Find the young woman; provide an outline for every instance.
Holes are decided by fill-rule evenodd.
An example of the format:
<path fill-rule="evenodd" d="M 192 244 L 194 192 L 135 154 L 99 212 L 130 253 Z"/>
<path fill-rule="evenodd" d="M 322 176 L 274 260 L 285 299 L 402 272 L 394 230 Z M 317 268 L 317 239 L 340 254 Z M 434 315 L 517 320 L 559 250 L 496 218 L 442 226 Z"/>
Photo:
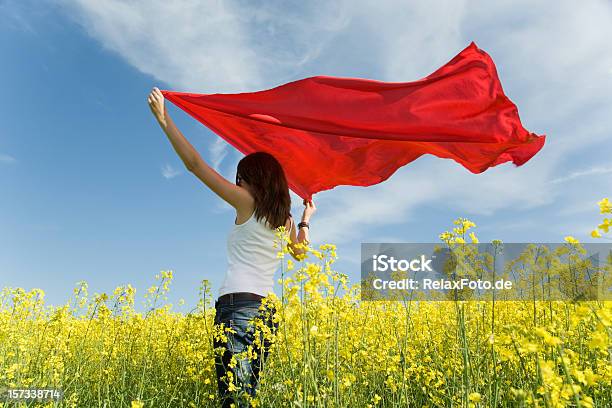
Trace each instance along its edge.
<path fill-rule="evenodd" d="M 236 333 L 227 333 L 227 342 L 221 343 L 215 338 L 214 347 L 224 347 L 225 351 L 222 356 L 216 356 L 216 371 L 220 396 L 224 407 L 229 407 L 232 401 L 225 378 L 228 371 L 232 372 L 233 382 L 240 393 L 247 392 L 254 398 L 261 366 L 267 355 L 268 342 L 264 341 L 263 352 L 254 346 L 257 357 L 252 365 L 248 359 L 239 359 L 234 370 L 228 366 L 233 355 L 247 350 L 254 342 L 253 326 L 248 324 L 255 318 L 259 318 L 275 332 L 278 324 L 271 321 L 275 310 L 260 310 L 261 300 L 273 291 L 275 272 L 281 261 L 276 255 L 281 248 L 274 248 L 275 228 L 284 225 L 289 232 L 290 241 L 288 245 L 297 261 L 305 250 L 295 246 L 299 243 L 309 243 L 309 221 L 316 208 L 313 202 L 304 200 L 305 206 L 297 232 L 290 212 L 291 202 L 285 174 L 280 164 L 270 153 L 256 152 L 243 157 L 238 164 L 235 184 L 231 183 L 208 165 L 177 128 L 167 112 L 162 92 L 154 87 L 148 98 L 150 109 L 188 170 L 196 176 L 214 192 L 236 209 L 236 219 L 227 240 L 228 262 L 229 266 L 215 303 L 215 324 L 232 328 Z"/>

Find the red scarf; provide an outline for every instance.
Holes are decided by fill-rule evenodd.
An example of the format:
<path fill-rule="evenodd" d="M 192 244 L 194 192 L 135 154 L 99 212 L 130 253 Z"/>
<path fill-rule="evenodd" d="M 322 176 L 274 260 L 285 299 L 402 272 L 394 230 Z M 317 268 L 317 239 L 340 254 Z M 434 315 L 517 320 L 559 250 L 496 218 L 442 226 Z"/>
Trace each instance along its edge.
<path fill-rule="evenodd" d="M 516 106 L 504 93 L 491 57 L 472 43 L 446 64 L 425 78 L 411 82 L 385 82 L 367 79 L 316 76 L 294 81 L 263 91 L 232 94 L 199 94 L 161 90 L 164 96 L 217 134 L 245 155 L 257 151 L 265 151 L 275 156 L 284 169 L 290 188 L 302 198 L 311 199 L 313 194 L 340 185 L 366 186 L 379 183 L 390 177 L 397 169 L 427 153 L 443 158 L 453 159 L 473 173 L 480 173 L 493 166 L 509 161 L 520 167 L 541 149 L 545 141 L 545 135 L 539 136 L 526 130 L 521 124 Z"/>

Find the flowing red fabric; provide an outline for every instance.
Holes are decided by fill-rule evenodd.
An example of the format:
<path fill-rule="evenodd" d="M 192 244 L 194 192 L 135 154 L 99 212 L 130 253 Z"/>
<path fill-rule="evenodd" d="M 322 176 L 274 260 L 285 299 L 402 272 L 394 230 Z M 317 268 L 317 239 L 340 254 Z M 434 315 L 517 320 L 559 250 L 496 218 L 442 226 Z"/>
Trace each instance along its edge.
<path fill-rule="evenodd" d="M 480 173 L 493 166 L 509 161 L 520 167 L 541 149 L 545 141 L 545 135 L 539 136 L 526 130 L 521 124 L 516 105 L 504 94 L 492 57 L 472 43 L 447 63 L 425 78 L 411 82 L 387 82 L 358 78 L 316 76 L 294 81 L 263 91 L 231 94 L 199 94 L 161 90 L 164 96 L 246 155 L 260 150 L 273 154 L 283 167 L 290 187 L 301 198 L 310 199 L 315 193 L 342 185 L 365 186 L 380 183 L 388 178 L 399 168 L 425 154 L 454 160 L 473 173 Z"/>

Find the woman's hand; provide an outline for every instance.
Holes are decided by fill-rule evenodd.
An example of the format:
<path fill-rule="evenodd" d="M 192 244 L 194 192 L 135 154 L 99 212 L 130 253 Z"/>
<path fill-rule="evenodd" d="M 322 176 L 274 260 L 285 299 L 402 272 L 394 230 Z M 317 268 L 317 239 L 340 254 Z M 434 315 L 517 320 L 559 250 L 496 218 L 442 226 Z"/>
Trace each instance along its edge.
<path fill-rule="evenodd" d="M 155 86 L 148 97 L 149 106 L 153 114 L 156 118 L 160 125 L 165 128 L 167 124 L 166 117 L 166 107 L 164 103 L 164 97 L 160 90 Z"/>
<path fill-rule="evenodd" d="M 309 222 L 309 220 L 312 214 L 316 211 L 316 207 L 312 200 L 308 201 L 304 199 L 303 203 L 305 206 L 305 208 L 303 212 L 302 219 L 303 222 Z"/>

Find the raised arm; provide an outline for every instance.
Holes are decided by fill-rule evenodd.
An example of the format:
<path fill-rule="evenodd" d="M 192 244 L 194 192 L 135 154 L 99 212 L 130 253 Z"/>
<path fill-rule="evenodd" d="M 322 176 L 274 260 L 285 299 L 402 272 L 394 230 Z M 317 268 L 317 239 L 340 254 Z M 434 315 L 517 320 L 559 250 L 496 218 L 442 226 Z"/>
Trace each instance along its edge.
<path fill-rule="evenodd" d="M 196 176 L 214 192 L 224 200 L 238 210 L 247 208 L 252 201 L 251 197 L 245 189 L 227 180 L 206 163 L 195 149 L 188 141 L 176 126 L 168 113 L 164 102 L 165 98 L 158 88 L 154 87 L 148 98 L 149 107 L 177 153 L 188 170 Z"/>
<path fill-rule="evenodd" d="M 294 227 L 291 230 L 288 246 L 291 250 L 291 256 L 298 261 L 302 261 L 306 250 L 301 246 L 295 246 L 298 244 L 310 245 L 309 227 L 298 228 L 298 226 L 292 218 L 289 222 L 294 223 Z M 302 222 L 309 223 L 311 217 L 316 210 L 316 207 L 313 201 L 304 199 L 303 203 L 305 207 L 301 219 Z"/>

